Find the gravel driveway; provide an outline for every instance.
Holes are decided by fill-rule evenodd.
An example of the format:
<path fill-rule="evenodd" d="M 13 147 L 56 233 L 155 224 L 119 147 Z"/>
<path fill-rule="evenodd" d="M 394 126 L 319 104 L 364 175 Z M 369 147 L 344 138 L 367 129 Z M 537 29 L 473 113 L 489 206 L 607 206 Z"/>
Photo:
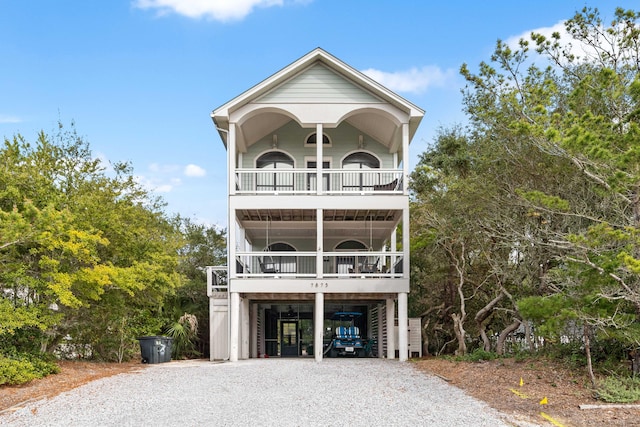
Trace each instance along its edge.
<path fill-rule="evenodd" d="M 379 359 L 326 359 L 320 364 L 311 359 L 248 359 L 234 363 L 213 363 L 205 361 L 177 361 L 152 365 L 138 372 L 119 375 L 95 381 L 51 399 L 34 402 L 8 416 L 0 416 L 0 422 L 15 426 L 129 426 L 150 425 L 173 426 L 478 426 L 504 426 L 513 425 L 508 418 L 439 379 L 417 371 L 410 363 Z"/>

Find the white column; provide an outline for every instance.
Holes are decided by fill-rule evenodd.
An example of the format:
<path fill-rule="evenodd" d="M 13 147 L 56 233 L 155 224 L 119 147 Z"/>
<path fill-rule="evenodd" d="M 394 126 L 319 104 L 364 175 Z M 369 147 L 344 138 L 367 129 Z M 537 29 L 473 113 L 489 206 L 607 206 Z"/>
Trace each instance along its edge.
<path fill-rule="evenodd" d="M 231 279 L 235 279 L 237 276 L 237 265 L 236 261 L 237 241 L 237 236 L 236 229 L 237 227 L 235 210 L 230 201 L 229 209 L 228 226 L 227 232 L 228 236 L 227 251 L 227 258 L 228 262 L 227 266 L 228 270 L 228 285 L 231 286 Z"/>
<path fill-rule="evenodd" d="M 229 359 L 232 363 L 238 361 L 239 353 L 239 346 L 240 318 L 239 314 L 240 310 L 240 297 L 238 292 L 231 292 L 230 305 L 229 310 L 230 308 L 230 338 Z"/>
<path fill-rule="evenodd" d="M 402 126 L 402 154 L 403 176 L 403 193 L 408 196 L 409 193 L 409 155 L 409 124 L 405 122 Z"/>
<path fill-rule="evenodd" d="M 410 216 L 408 202 L 407 200 L 407 204 L 403 210 L 402 229 L 402 240 L 403 262 L 403 278 L 410 278 Z"/>
<path fill-rule="evenodd" d="M 249 298 L 241 298 L 241 335 L 240 333 L 241 338 L 240 359 L 249 359 L 249 349 L 250 327 L 250 323 Z"/>
<path fill-rule="evenodd" d="M 229 128 L 227 140 L 227 149 L 228 171 L 228 195 L 234 195 L 236 190 L 235 182 L 236 168 L 236 123 L 229 123 Z"/>
<path fill-rule="evenodd" d="M 321 362 L 323 358 L 323 348 L 324 326 L 324 293 L 316 293 L 314 313 L 314 354 L 316 362 Z"/>
<path fill-rule="evenodd" d="M 395 359 L 395 303 L 393 299 L 386 299 L 386 317 L 387 339 L 387 359 Z"/>
<path fill-rule="evenodd" d="M 214 299 L 211 295 L 209 298 L 209 340 L 210 344 L 209 348 L 210 354 L 210 361 L 214 361 L 215 345 L 215 330 L 213 326 L 214 324 L 214 315 L 215 311 L 214 304 Z"/>
<path fill-rule="evenodd" d="M 396 253 L 398 249 L 397 244 L 397 228 L 392 231 L 390 240 L 390 244 L 391 252 L 395 253 L 391 256 L 391 259 L 390 270 L 394 268 L 398 259 L 398 257 L 394 254 Z"/>
<path fill-rule="evenodd" d="M 407 293 L 403 292 L 398 294 L 398 316 L 399 360 L 402 362 L 407 361 L 408 355 L 408 302 Z"/>
<path fill-rule="evenodd" d="M 322 172 L 323 158 L 323 126 L 321 122 L 316 125 L 316 164 L 317 168 L 316 173 L 316 180 L 317 192 L 316 194 L 320 195 L 323 190 Z"/>
<path fill-rule="evenodd" d="M 317 209 L 316 214 L 316 240 L 317 244 L 316 261 L 316 278 L 323 278 L 323 270 L 324 268 L 323 257 L 323 209 Z"/>

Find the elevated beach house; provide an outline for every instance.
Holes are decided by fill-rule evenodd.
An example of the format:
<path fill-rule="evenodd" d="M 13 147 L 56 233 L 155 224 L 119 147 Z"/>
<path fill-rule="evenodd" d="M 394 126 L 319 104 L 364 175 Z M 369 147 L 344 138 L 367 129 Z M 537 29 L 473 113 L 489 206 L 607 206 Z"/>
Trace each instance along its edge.
<path fill-rule="evenodd" d="M 213 111 L 211 116 L 228 155 L 228 266 L 209 269 L 211 359 L 237 360 L 260 357 L 314 357 L 317 362 L 328 356 L 374 356 L 406 360 L 408 355 L 409 231 L 408 163 L 410 142 L 425 112 L 319 47 Z M 336 338 L 339 331 L 359 339 L 337 350 Z"/>

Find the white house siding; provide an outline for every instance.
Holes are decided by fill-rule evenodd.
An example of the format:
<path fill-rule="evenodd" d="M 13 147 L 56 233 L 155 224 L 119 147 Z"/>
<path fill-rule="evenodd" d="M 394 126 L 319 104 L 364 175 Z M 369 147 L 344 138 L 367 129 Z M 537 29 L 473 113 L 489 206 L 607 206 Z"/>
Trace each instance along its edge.
<path fill-rule="evenodd" d="M 312 103 L 316 102 L 329 103 L 379 103 L 380 100 L 368 92 L 321 64 L 316 64 L 305 70 L 277 88 L 254 101 L 256 103 Z"/>

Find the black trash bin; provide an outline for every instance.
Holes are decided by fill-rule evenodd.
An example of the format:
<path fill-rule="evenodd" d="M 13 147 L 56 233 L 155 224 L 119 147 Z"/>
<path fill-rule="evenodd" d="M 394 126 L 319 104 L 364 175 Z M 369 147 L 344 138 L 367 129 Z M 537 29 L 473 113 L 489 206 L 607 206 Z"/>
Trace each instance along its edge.
<path fill-rule="evenodd" d="M 138 338 L 140 345 L 142 363 L 147 363 L 151 364 L 167 362 L 171 361 L 172 343 L 173 338 L 161 336 L 147 336 Z"/>

